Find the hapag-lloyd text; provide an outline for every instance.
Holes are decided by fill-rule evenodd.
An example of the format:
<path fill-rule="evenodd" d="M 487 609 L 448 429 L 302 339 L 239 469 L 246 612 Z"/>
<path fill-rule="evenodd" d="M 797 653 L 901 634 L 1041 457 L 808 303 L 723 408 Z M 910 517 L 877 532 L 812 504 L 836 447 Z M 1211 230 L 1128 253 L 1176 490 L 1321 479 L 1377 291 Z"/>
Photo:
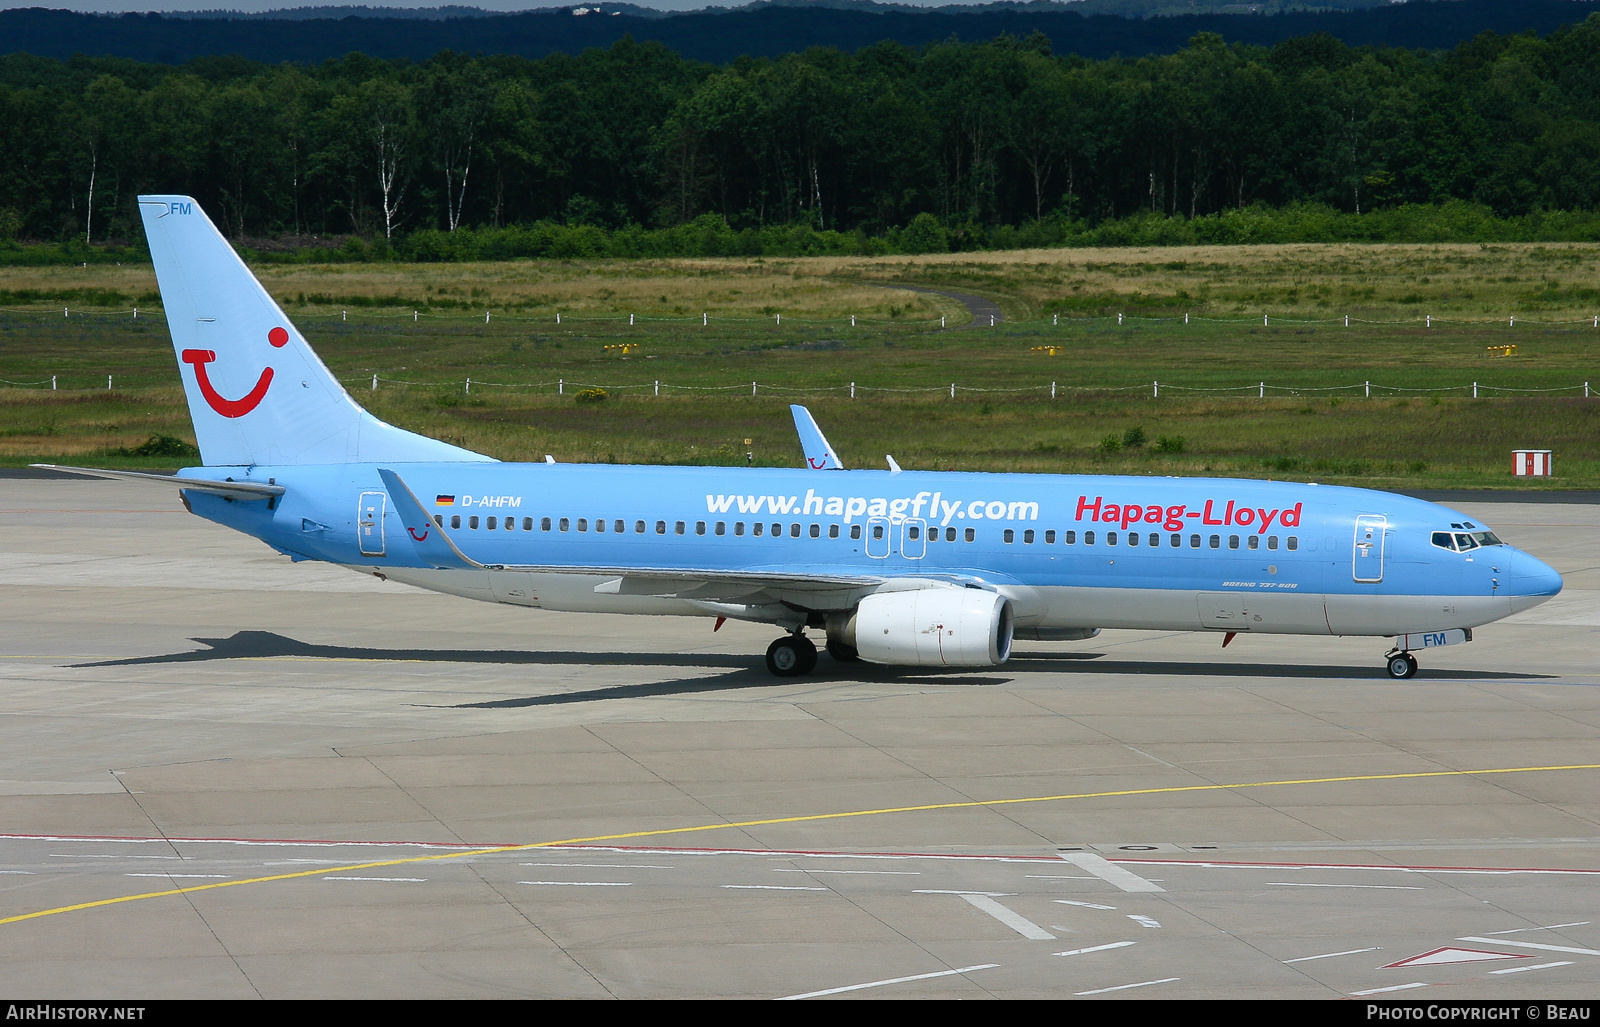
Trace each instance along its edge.
<path fill-rule="evenodd" d="M 1202 509 L 1195 510 L 1182 503 L 1171 506 L 1107 503 L 1098 495 L 1092 502 L 1085 496 L 1079 496 L 1075 519 L 1118 525 L 1124 529 L 1137 523 L 1159 524 L 1167 531 L 1181 531 L 1192 521 L 1203 525 L 1240 527 L 1262 532 L 1270 530 L 1274 523 L 1284 528 L 1299 527 L 1304 503 L 1296 503 L 1292 508 L 1270 509 L 1236 505 L 1236 500 L 1228 500 L 1224 506 L 1219 506 L 1219 501 L 1207 498 Z"/>

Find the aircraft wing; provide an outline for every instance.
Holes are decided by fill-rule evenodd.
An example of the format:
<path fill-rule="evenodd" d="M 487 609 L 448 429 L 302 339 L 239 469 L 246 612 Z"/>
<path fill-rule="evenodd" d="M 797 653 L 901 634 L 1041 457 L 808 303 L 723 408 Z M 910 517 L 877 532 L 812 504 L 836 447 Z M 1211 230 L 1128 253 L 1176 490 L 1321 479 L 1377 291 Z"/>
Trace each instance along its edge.
<path fill-rule="evenodd" d="M 237 500 L 264 500 L 283 495 L 286 491 L 284 486 L 273 484 L 188 478 L 172 475 L 45 464 L 31 464 L 32 467 L 120 479 L 151 482 L 169 485 L 182 489 L 200 491 Z"/>
<path fill-rule="evenodd" d="M 802 446 L 807 467 L 816 470 L 845 470 L 844 466 L 822 433 L 808 409 L 800 405 L 791 405 L 791 411 Z"/>
<path fill-rule="evenodd" d="M 421 560 L 440 569 L 479 569 L 602 576 L 611 579 L 596 586 L 595 591 L 604 594 L 664 596 L 704 599 L 726 598 L 750 595 L 763 591 L 812 593 L 871 590 L 888 580 L 887 576 L 772 569 L 748 570 L 637 567 L 602 565 L 483 564 L 462 553 L 441 525 L 432 519 L 406 483 L 391 469 L 378 469 L 394 503 L 394 507 Z"/>

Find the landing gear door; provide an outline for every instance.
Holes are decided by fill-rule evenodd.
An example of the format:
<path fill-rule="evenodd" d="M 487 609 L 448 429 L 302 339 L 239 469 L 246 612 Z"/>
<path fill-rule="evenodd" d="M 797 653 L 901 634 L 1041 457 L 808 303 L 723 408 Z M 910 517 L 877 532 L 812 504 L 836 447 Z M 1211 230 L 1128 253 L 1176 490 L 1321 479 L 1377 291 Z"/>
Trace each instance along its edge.
<path fill-rule="evenodd" d="M 358 541 L 361 554 L 367 556 L 385 556 L 384 525 L 387 496 L 384 492 L 365 492 L 361 494 L 358 509 Z"/>
<path fill-rule="evenodd" d="M 1387 524 L 1384 515 L 1359 515 L 1356 519 L 1353 549 L 1353 577 L 1356 582 L 1382 582 L 1384 574 L 1384 553 Z"/>

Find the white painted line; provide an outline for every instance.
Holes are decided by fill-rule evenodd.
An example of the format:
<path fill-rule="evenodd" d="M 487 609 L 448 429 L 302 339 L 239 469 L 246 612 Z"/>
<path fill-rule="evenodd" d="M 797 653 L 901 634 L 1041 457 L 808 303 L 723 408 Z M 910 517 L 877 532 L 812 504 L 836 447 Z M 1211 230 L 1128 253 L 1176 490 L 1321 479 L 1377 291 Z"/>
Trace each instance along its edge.
<path fill-rule="evenodd" d="M 632 869 L 675 869 L 675 866 L 642 864 L 611 864 L 577 863 L 525 862 L 518 865 L 525 866 L 538 866 L 570 868 L 575 867 Z"/>
<path fill-rule="evenodd" d="M 829 891 L 829 889 L 820 887 L 786 886 L 740 885 L 722 885 L 721 888 L 728 889 L 751 890 L 773 890 L 819 892 Z"/>
<path fill-rule="evenodd" d="M 1523 933 L 1531 931 L 1559 929 L 1574 926 L 1581 926 L 1590 924 L 1591 922 L 1585 921 L 1538 927 L 1517 929 L 1495 932 L 1488 932 L 1488 936 L 1492 937 L 1500 935 L 1515 933 Z"/>
<path fill-rule="evenodd" d="M 265 866 L 308 865 L 336 865 L 349 864 L 352 860 L 330 860 L 308 859 L 291 859 L 279 861 L 266 861 L 261 864 Z"/>
<path fill-rule="evenodd" d="M 976 908 L 988 914 L 1026 938 L 1032 940 L 1056 940 L 1056 936 L 1052 934 L 986 895 L 963 892 L 960 896 Z"/>
<path fill-rule="evenodd" d="M 1345 884 L 1308 883 L 1298 882 L 1266 882 L 1267 886 L 1322 888 L 1345 888 L 1391 890 L 1426 890 L 1420 886 L 1397 886 Z"/>
<path fill-rule="evenodd" d="M 1062 899 L 1054 899 L 1056 903 L 1082 907 L 1101 910 L 1115 910 L 1116 907 L 1100 904 L 1088 902 Z"/>
<path fill-rule="evenodd" d="M 937 978 L 967 973 L 979 970 L 997 967 L 1001 964 L 982 964 L 957 969 L 890 979 L 790 996 L 777 999 L 781 1001 L 806 999 L 901 983 Z"/>
<path fill-rule="evenodd" d="M 149 859 L 180 860 L 184 857 L 172 855 L 134 855 L 112 854 L 50 854 L 51 858 L 88 859 L 96 858 L 111 859 Z"/>
<path fill-rule="evenodd" d="M 1147 916 L 1134 914 L 1128 914 L 1127 918 L 1133 920 L 1142 926 L 1148 928 L 1160 928 L 1161 924 L 1153 918 Z"/>
<path fill-rule="evenodd" d="M 1600 956 L 1600 950 L 1499 939 L 1491 939 L 1483 937 L 1465 937 L 1456 940 L 1504 945 L 1546 951 Z"/>
<path fill-rule="evenodd" d="M 1071 956 L 1126 947 L 1133 946 L 1137 942 L 1127 941 L 1111 943 L 1054 953 L 1055 956 Z"/>
<path fill-rule="evenodd" d="M 1379 946 L 1360 949 L 1328 953 L 1296 958 L 1281 961 L 1286 964 L 1330 958 L 1381 950 Z"/>
<path fill-rule="evenodd" d="M 1106 860 L 1102 857 L 1091 853 L 1074 853 L 1060 856 L 1061 859 L 1126 892 L 1165 892 L 1164 888 Z"/>
<path fill-rule="evenodd" d="M 1411 989 L 1428 986 L 1426 982 L 1417 982 L 1408 984 L 1361 991 L 1350 993 L 1353 996 L 1365 996 Z"/>
<path fill-rule="evenodd" d="M 126 873 L 122 876 L 137 877 L 153 877 L 177 879 L 184 878 L 223 879 L 229 879 L 231 875 L 182 874 L 157 873 Z"/>
<path fill-rule="evenodd" d="M 34 874 L 34 872 L 18 870 L 0 870 L 0 874 L 32 875 Z"/>
<path fill-rule="evenodd" d="M 559 882 L 549 881 L 519 881 L 517 884 L 547 886 L 631 886 L 633 882 L 595 882 L 563 881 Z"/>
<path fill-rule="evenodd" d="M 852 870 L 837 870 L 794 868 L 772 868 L 774 872 L 785 872 L 815 874 L 883 875 L 906 876 L 922 876 L 921 872 L 890 871 Z"/>
<path fill-rule="evenodd" d="M 1520 966 L 1488 972 L 1494 975 L 1498 975 L 1523 972 L 1533 970 L 1538 970 L 1563 966 L 1573 965 L 1573 961 L 1561 961 L 1543 964 Z"/>
<path fill-rule="evenodd" d="M 1182 978 L 1175 977 L 1165 979 L 1155 980 L 1094 990 L 1075 993 L 1076 996 L 1086 996 L 1136 988 L 1177 981 Z"/>
<path fill-rule="evenodd" d="M 1009 897 L 1017 893 L 1000 893 L 969 890 L 945 890 L 923 889 L 914 889 L 912 894 L 937 894 L 960 895 L 982 895 L 996 898 L 1001 897 Z"/>
<path fill-rule="evenodd" d="M 1072 880 L 1095 880 L 1098 878 L 1074 875 L 1024 875 L 1026 879 L 1049 879 Z"/>
<path fill-rule="evenodd" d="M 377 882 L 403 882 L 422 883 L 428 879 L 414 878 L 397 878 L 353 876 L 329 876 L 320 878 L 325 881 Z"/>

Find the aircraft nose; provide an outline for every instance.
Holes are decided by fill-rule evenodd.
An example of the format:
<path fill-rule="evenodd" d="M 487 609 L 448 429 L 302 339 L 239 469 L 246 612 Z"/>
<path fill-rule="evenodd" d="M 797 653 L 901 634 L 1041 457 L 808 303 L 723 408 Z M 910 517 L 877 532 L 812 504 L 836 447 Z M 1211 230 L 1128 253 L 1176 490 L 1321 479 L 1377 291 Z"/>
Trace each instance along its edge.
<path fill-rule="evenodd" d="M 1560 573 L 1542 561 L 1524 552 L 1515 551 L 1510 561 L 1507 590 L 1516 611 L 1528 609 L 1560 593 L 1564 583 Z"/>

